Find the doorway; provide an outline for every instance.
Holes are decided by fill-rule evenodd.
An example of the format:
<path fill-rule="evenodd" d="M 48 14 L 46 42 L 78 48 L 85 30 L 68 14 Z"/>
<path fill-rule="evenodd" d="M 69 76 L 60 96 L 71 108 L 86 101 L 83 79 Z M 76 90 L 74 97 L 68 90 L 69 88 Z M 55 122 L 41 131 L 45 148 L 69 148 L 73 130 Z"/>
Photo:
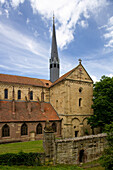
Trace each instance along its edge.
<path fill-rule="evenodd" d="M 80 150 L 79 155 L 79 163 L 83 163 L 84 159 L 84 150 L 82 150 L 84 149 Z"/>

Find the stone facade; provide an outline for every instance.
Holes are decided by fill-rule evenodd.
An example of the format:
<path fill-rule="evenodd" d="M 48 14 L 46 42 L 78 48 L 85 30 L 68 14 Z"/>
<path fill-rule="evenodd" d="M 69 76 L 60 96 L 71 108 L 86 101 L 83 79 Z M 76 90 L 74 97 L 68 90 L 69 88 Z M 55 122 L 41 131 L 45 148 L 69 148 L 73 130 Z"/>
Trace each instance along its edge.
<path fill-rule="evenodd" d="M 49 102 L 49 89 L 47 88 L 34 86 L 32 85 L 25 85 L 13 83 L 7 82 L 9 83 L 0 82 L 0 100 L 4 100 L 4 90 L 7 89 L 8 89 L 8 100 L 12 100 L 13 96 L 12 98 L 13 86 L 14 88 L 14 92 L 15 100 L 18 100 L 18 96 L 18 90 L 21 90 L 21 99 L 19 99 L 21 101 L 25 101 L 25 97 L 27 97 L 28 100 L 28 96 L 29 90 L 32 91 L 33 91 L 33 101 L 37 101 L 38 98 L 41 102 L 41 95 L 43 91 L 45 95 L 44 96 L 44 100 L 45 102 Z"/>
<path fill-rule="evenodd" d="M 93 110 L 91 109 L 93 93 L 93 82 L 90 77 L 87 73 L 83 66 L 82 67 L 81 62 L 69 75 L 68 77 L 67 77 L 62 81 L 54 85 L 50 88 L 50 101 L 54 108 L 55 108 L 59 115 L 62 120 L 62 134 L 64 138 L 69 137 L 81 136 L 85 135 L 86 130 L 88 134 L 92 134 L 92 131 L 89 125 L 87 125 L 87 117 L 91 116 L 93 114 Z M 81 73 L 80 71 L 81 69 Z"/>
<path fill-rule="evenodd" d="M 108 135 L 104 134 L 93 135 L 87 136 L 74 138 L 70 138 L 61 140 L 54 140 L 54 137 L 52 133 L 45 133 L 44 136 L 44 142 L 46 146 L 44 146 L 45 154 L 50 160 L 51 162 L 52 160 L 54 164 L 76 164 L 90 162 L 99 158 L 102 154 L 107 143 L 106 136 Z M 49 158 L 51 154 L 53 157 Z M 52 145 L 50 145 L 50 144 L 52 140 Z M 45 149 L 48 148 L 49 150 Z"/>
<path fill-rule="evenodd" d="M 92 131 L 89 125 L 87 125 L 87 118 L 93 114 L 93 110 L 91 109 L 93 94 L 93 82 L 81 63 L 81 61 L 78 66 L 58 79 L 55 83 L 51 83 L 47 86 L 42 86 L 18 83 L 15 82 L 11 83 L 10 80 L 10 75 L 9 77 L 9 81 L 7 82 L 0 81 L 0 97 L 1 101 L 13 101 L 13 99 L 18 102 L 26 101 L 26 99 L 30 101 L 29 94 L 29 90 L 33 92 L 33 97 L 32 102 L 42 102 L 42 101 L 50 103 L 53 107 L 62 121 L 61 132 L 63 138 L 76 137 L 83 136 L 87 133 L 88 134 L 92 134 Z M 4 97 L 4 90 L 8 88 L 8 97 L 6 100 Z M 21 90 L 21 99 L 18 99 L 18 90 Z M 32 83 L 36 82 L 36 79 L 32 79 Z M 30 108 L 30 102 L 29 103 L 28 101 L 28 103 Z M 20 79 L 24 79 L 22 78 L 20 77 Z M 2 109 L 1 112 L 2 114 Z"/>

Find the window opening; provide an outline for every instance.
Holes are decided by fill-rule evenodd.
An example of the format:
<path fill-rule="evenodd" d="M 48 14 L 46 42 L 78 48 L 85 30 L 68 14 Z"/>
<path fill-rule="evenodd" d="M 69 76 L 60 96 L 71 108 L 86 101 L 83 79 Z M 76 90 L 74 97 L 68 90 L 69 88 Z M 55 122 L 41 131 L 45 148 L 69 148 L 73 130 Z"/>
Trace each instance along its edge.
<path fill-rule="evenodd" d="M 82 98 L 79 98 L 79 108 L 81 106 Z"/>
<path fill-rule="evenodd" d="M 6 123 L 2 128 L 2 137 L 5 137 L 10 136 L 10 129 L 8 125 Z"/>
<path fill-rule="evenodd" d="M 37 126 L 36 130 L 36 134 L 42 134 L 42 125 L 39 123 Z"/>
<path fill-rule="evenodd" d="M 78 135 L 78 131 L 75 131 L 75 137 L 79 136 Z"/>
<path fill-rule="evenodd" d="M 30 91 L 30 100 L 33 100 L 33 91 Z"/>
<path fill-rule="evenodd" d="M 7 99 L 8 99 L 8 89 L 5 89 L 4 92 L 4 98 Z"/>
<path fill-rule="evenodd" d="M 21 90 L 18 90 L 18 99 L 21 99 Z"/>
<path fill-rule="evenodd" d="M 21 135 L 27 135 L 28 133 L 28 128 L 26 124 L 24 123 L 21 127 Z"/>

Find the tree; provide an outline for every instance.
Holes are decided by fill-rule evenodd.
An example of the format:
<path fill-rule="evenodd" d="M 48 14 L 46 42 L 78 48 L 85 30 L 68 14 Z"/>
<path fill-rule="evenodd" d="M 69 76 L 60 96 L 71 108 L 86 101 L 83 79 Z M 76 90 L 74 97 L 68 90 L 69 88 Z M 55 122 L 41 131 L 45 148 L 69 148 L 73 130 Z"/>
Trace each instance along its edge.
<path fill-rule="evenodd" d="M 106 124 L 111 124 L 109 123 L 113 122 L 113 78 L 108 77 L 104 76 L 103 76 L 98 83 L 97 81 L 95 85 L 94 83 L 93 102 L 93 103 L 92 107 L 94 111 L 94 115 L 92 115 L 89 119 L 88 117 L 88 122 L 93 130 L 94 128 L 99 127 L 100 127 L 101 131 L 102 132 Z"/>
<path fill-rule="evenodd" d="M 105 149 L 103 154 L 101 158 L 100 157 L 100 161 L 101 165 L 105 167 L 105 170 L 113 170 L 113 121 L 110 125 L 106 125 L 105 128 L 105 132 L 107 133 L 107 137 L 108 145 L 106 149 Z"/>

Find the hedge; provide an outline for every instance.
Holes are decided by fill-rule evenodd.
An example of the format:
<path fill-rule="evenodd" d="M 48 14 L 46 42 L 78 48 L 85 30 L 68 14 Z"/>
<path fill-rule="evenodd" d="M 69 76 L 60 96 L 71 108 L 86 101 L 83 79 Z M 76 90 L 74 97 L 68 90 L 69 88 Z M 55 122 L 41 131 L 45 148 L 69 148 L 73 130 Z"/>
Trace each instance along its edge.
<path fill-rule="evenodd" d="M 37 166 L 41 165 L 41 163 L 39 157 L 40 159 L 40 153 L 28 153 L 20 152 L 16 154 L 12 153 L 9 153 L 0 155 L 0 165 L 10 165 L 8 166 L 16 165 L 20 165 L 33 166 Z"/>

